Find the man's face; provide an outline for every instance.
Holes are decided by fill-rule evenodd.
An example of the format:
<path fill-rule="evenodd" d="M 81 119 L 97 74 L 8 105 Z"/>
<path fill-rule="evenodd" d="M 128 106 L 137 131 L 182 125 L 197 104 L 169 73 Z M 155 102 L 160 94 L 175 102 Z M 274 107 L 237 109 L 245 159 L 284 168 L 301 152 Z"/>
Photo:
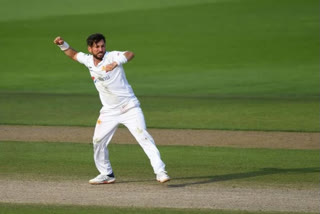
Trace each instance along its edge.
<path fill-rule="evenodd" d="M 88 46 L 88 50 L 96 59 L 101 60 L 102 60 L 104 55 L 106 51 L 105 42 L 102 40 L 98 41 L 100 42 L 95 43 L 91 46 Z"/>

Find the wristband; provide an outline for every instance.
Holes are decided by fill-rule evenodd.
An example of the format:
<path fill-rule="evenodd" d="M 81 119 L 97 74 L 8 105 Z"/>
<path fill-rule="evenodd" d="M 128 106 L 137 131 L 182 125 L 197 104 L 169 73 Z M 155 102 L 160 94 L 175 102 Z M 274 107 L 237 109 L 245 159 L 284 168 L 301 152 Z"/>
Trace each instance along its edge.
<path fill-rule="evenodd" d="M 70 47 L 68 43 L 64 41 L 65 42 L 61 45 L 58 45 L 58 48 L 59 46 L 61 50 L 64 51 L 68 49 L 70 48 L 68 47 Z"/>
<path fill-rule="evenodd" d="M 122 54 L 121 54 L 117 56 L 114 60 L 118 65 L 119 66 L 127 62 L 128 61 L 126 57 Z"/>

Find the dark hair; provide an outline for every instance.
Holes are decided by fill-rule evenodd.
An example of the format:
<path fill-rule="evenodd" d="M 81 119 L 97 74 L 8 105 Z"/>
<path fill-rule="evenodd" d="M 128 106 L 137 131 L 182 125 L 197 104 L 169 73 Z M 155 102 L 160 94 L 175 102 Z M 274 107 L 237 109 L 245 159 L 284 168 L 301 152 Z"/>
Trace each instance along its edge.
<path fill-rule="evenodd" d="M 102 34 L 98 33 L 96 33 L 91 35 L 87 38 L 86 42 L 87 40 L 87 45 L 91 47 L 91 45 L 92 47 L 94 43 L 97 43 L 102 40 L 105 42 L 105 38 Z"/>

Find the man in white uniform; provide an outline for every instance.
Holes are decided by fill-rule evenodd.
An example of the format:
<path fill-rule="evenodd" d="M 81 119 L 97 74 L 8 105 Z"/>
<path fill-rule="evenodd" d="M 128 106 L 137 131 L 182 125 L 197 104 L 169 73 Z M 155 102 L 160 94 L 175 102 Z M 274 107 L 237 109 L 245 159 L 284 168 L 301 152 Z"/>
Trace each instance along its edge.
<path fill-rule="evenodd" d="M 162 183 L 170 180 L 170 178 L 165 170 L 165 165 L 161 159 L 160 154 L 151 135 L 147 132 L 144 117 L 141 109 L 140 104 L 126 78 L 124 70 L 122 65 L 131 60 L 135 55 L 131 52 L 127 51 L 123 52 L 117 51 L 106 52 L 105 37 L 101 34 L 91 34 L 87 39 L 87 42 L 89 54 L 78 52 L 72 48 L 60 37 L 55 38 L 54 43 L 59 46 L 64 53 L 72 59 L 84 65 L 89 69 L 91 77 L 99 94 L 100 99 L 103 106 L 100 112 L 100 115 L 97 121 L 93 138 L 94 154 L 94 158 L 95 164 L 100 174 L 88 182 L 91 184 L 102 184 L 115 182 L 115 177 L 110 163 L 108 149 L 107 147 L 119 124 L 125 125 L 141 146 L 149 159 L 157 180 Z"/>

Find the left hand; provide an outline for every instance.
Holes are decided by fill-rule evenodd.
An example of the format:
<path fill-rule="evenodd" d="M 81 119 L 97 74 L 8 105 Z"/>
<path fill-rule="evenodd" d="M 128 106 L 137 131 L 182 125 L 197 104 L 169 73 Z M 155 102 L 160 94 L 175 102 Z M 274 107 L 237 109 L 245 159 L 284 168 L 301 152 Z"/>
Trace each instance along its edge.
<path fill-rule="evenodd" d="M 119 65 L 115 62 L 112 63 L 102 67 L 102 71 L 103 70 L 107 72 L 111 71 Z"/>

